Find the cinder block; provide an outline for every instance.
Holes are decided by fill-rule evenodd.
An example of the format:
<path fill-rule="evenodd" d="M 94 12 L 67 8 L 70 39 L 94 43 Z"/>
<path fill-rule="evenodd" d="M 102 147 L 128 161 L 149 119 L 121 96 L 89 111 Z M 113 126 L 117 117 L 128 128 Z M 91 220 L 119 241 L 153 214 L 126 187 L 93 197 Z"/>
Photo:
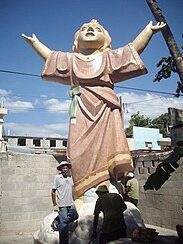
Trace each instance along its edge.
<path fill-rule="evenodd" d="M 27 219 L 28 221 L 29 217 L 29 213 L 22 212 L 16 213 L 11 213 L 5 212 L 7 213 L 2 213 L 1 218 L 2 216 L 2 220 L 3 222 L 6 221 L 4 222 L 9 221 L 21 221 L 23 219 Z"/>
<path fill-rule="evenodd" d="M 144 161 L 144 167 L 148 168 L 146 167 L 152 167 L 152 161 Z"/>
<path fill-rule="evenodd" d="M 176 201 L 178 205 L 179 203 L 182 207 L 182 214 L 183 212 L 183 195 L 179 195 L 181 196 L 177 196 Z"/>
<path fill-rule="evenodd" d="M 15 174 L 18 175 L 30 175 L 30 169 L 29 168 L 21 167 L 16 167 L 15 170 Z"/>
<path fill-rule="evenodd" d="M 46 211 L 35 211 L 37 212 L 32 212 L 28 214 L 31 215 L 27 218 L 30 219 L 34 220 L 38 220 L 42 219 L 42 220 L 46 217 L 45 212 Z M 49 212 L 48 213 L 49 215 Z"/>
<path fill-rule="evenodd" d="M 17 222 L 18 221 L 6 221 L 1 224 L 1 229 L 3 229 L 5 233 L 6 232 L 12 233 L 12 229 L 15 232 L 19 233 L 20 232 L 26 232 L 28 233 L 33 232 L 37 230 L 39 228 L 40 224 L 41 221 L 35 220 L 31 220 L 33 221 L 27 220 L 29 221 L 19 221 L 18 225 Z"/>
<path fill-rule="evenodd" d="M 155 168 L 159 165 L 160 162 L 156 160 L 152 160 L 152 167 L 156 167 Z"/>
<path fill-rule="evenodd" d="M 9 182 L 8 184 L 4 182 L 2 182 L 2 185 L 1 190 L 4 191 L 9 191 L 16 190 L 15 184 L 13 182 Z"/>
<path fill-rule="evenodd" d="M 136 161 L 136 168 L 139 167 L 143 167 L 142 161 L 138 161 L 137 163 Z"/>
<path fill-rule="evenodd" d="M 1 174 L 4 175 L 14 175 L 15 173 L 15 169 L 11 167 L 12 168 L 8 167 L 5 167 L 1 168 Z"/>
<path fill-rule="evenodd" d="M 139 168 L 139 173 L 142 174 L 148 174 L 148 169 L 146 168 Z"/>
<path fill-rule="evenodd" d="M 22 192 L 20 191 L 11 190 L 9 191 L 3 191 L 2 194 L 2 199 L 6 199 L 6 197 L 9 202 L 9 199 L 20 198 L 22 197 Z"/>
<path fill-rule="evenodd" d="M 152 174 L 156 172 L 156 168 L 154 167 L 149 167 L 150 174 Z"/>

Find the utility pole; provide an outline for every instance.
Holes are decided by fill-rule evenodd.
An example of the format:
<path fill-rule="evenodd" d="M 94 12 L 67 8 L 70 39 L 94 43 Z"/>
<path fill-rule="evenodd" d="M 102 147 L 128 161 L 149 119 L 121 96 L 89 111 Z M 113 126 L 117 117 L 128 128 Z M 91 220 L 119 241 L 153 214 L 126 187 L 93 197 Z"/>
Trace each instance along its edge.
<path fill-rule="evenodd" d="M 124 129 L 124 111 L 123 107 L 122 96 L 119 97 L 120 103 L 121 111 L 122 125 Z"/>
<path fill-rule="evenodd" d="M 147 3 L 154 17 L 157 22 L 165 22 L 166 24 L 166 25 L 161 31 L 166 43 L 171 54 L 174 60 L 176 68 L 177 68 L 177 72 L 180 78 L 182 85 L 183 87 L 183 57 L 176 43 L 170 28 L 165 18 L 162 13 L 162 11 L 158 4 L 157 0 L 146 0 Z"/>
<path fill-rule="evenodd" d="M 0 108 L 0 152 L 5 151 L 6 151 L 5 146 L 6 148 L 6 142 L 4 141 L 3 134 L 3 125 L 4 121 L 3 118 L 7 113 L 7 109 L 5 108 Z"/>

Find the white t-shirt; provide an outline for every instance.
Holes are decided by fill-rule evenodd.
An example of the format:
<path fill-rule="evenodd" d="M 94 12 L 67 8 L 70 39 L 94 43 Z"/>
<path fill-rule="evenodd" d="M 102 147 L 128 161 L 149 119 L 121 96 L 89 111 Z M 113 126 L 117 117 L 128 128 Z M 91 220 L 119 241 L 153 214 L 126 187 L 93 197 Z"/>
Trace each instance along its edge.
<path fill-rule="evenodd" d="M 74 204 L 73 195 L 72 196 L 73 181 L 72 177 L 68 177 L 66 178 L 61 174 L 59 174 L 55 176 L 54 179 L 53 189 L 57 190 L 56 191 L 57 199 L 57 203 L 58 207 L 61 207 L 70 206 Z"/>

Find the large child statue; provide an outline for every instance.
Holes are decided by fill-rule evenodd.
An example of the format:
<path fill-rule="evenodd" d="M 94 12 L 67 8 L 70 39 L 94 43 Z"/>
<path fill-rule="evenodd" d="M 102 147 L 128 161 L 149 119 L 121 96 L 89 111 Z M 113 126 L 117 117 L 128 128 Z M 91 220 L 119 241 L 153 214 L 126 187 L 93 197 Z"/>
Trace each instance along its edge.
<path fill-rule="evenodd" d="M 73 52 L 52 51 L 39 41 L 35 34 L 30 37 L 22 34 L 23 37 L 46 62 L 42 75 L 43 79 L 55 81 L 67 85 L 71 86 L 70 94 L 72 99 L 70 110 L 70 124 L 68 140 L 67 156 L 72 165 L 72 171 L 75 184 L 76 195 L 80 196 L 88 189 L 106 180 L 111 176 L 116 177 L 120 173 L 132 170 L 133 166 L 127 142 L 122 124 L 120 110 L 120 104 L 118 99 L 113 90 L 115 83 L 145 74 L 147 71 L 139 55 L 144 49 L 153 35 L 164 27 L 166 23 L 158 23 L 154 26 L 151 21 L 139 35 L 132 42 L 125 46 L 111 51 L 111 39 L 108 32 L 95 20 L 92 20 L 88 23 L 84 23 L 81 27 L 75 34 Z"/>

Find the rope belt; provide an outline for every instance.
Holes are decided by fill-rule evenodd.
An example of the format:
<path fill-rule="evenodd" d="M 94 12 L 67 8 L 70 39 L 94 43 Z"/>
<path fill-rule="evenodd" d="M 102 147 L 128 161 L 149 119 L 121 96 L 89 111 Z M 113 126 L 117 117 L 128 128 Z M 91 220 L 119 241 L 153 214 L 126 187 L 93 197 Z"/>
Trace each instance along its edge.
<path fill-rule="evenodd" d="M 70 105 L 69 112 L 70 119 L 75 119 L 76 117 L 77 108 L 78 104 L 78 99 L 81 94 L 81 90 L 82 90 L 81 86 L 77 86 L 73 88 L 69 91 L 69 96 L 70 96 L 72 100 Z"/>

